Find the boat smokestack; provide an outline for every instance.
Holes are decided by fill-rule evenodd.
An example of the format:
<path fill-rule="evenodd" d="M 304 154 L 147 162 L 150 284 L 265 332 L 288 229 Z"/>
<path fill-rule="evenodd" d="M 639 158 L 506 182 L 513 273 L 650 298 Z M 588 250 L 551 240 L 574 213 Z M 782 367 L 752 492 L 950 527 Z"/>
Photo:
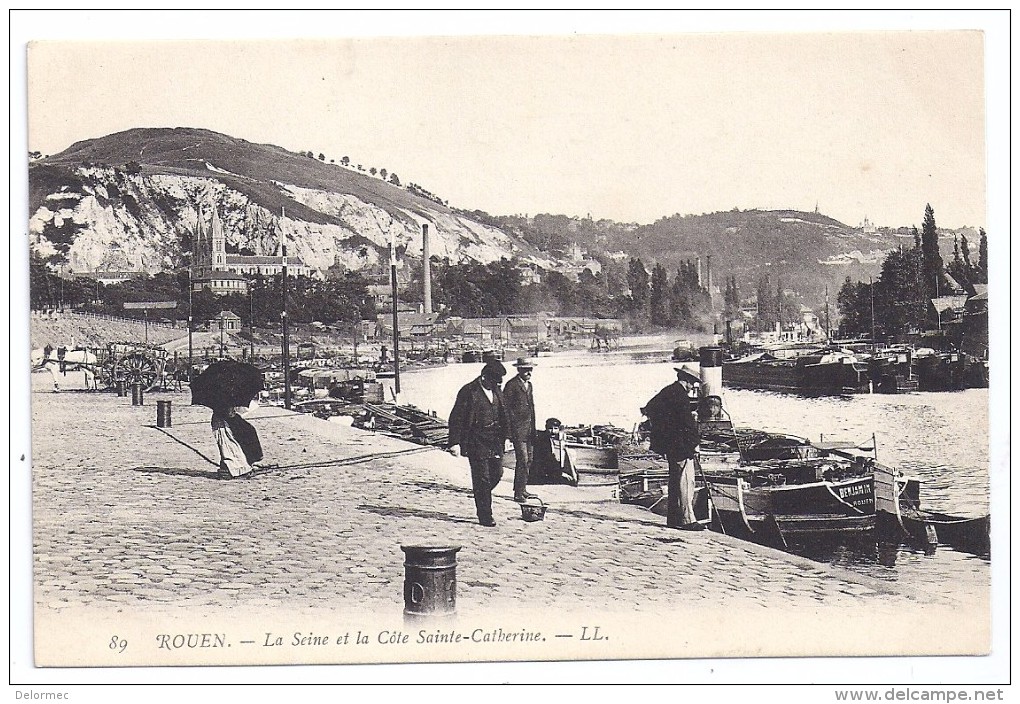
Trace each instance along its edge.
<path fill-rule="evenodd" d="M 699 349 L 700 372 L 701 383 L 700 392 L 701 397 L 714 396 L 722 398 L 722 349 L 714 346 L 706 346 Z"/>
<path fill-rule="evenodd" d="M 424 312 L 427 316 L 432 314 L 431 278 L 430 265 L 430 254 L 428 230 L 428 223 L 422 224 L 423 250 L 423 284 Z"/>

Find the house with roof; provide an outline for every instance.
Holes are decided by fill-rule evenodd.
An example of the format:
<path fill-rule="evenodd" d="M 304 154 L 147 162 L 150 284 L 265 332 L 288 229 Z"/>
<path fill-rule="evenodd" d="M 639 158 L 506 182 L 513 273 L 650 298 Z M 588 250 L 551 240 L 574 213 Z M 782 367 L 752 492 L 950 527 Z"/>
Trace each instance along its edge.
<path fill-rule="evenodd" d="M 241 330 L 241 318 L 229 310 L 223 310 L 216 316 L 208 321 L 209 331 L 237 332 Z"/>
<path fill-rule="evenodd" d="M 511 343 L 534 343 L 548 338 L 549 332 L 545 318 L 536 316 L 521 317 L 515 316 L 506 318 L 507 330 L 507 341 Z"/>
<path fill-rule="evenodd" d="M 423 313 L 415 311 L 397 311 L 397 324 L 400 339 L 418 339 L 431 338 L 437 334 L 436 325 L 438 313 Z M 376 318 L 375 337 L 385 339 L 392 339 L 393 333 L 393 320 L 392 313 L 379 313 Z"/>
<path fill-rule="evenodd" d="M 955 324 L 962 322 L 965 310 L 965 306 L 968 299 L 967 295 L 949 295 L 931 299 L 929 311 L 933 313 L 940 326 Z"/>

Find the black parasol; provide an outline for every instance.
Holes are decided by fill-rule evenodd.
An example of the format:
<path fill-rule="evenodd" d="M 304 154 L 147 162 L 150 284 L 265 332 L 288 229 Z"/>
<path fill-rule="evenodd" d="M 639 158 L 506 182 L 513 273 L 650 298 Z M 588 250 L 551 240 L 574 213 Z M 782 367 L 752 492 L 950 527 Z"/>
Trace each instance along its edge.
<path fill-rule="evenodd" d="M 191 387 L 193 404 L 206 406 L 215 410 L 238 406 L 247 406 L 264 387 L 264 378 L 262 372 L 252 365 L 232 360 L 223 360 L 214 363 L 192 380 Z"/>

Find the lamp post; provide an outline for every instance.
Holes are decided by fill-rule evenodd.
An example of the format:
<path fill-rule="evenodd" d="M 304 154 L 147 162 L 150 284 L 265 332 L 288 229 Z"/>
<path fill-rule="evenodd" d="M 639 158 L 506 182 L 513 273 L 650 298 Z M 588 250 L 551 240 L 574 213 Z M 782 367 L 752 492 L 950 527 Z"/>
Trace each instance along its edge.
<path fill-rule="evenodd" d="M 398 396 L 400 393 L 399 342 L 397 296 L 398 298 L 397 279 L 397 271 L 395 249 L 394 243 L 391 239 L 390 246 L 390 258 L 391 280 L 393 333 L 393 357 L 394 379 L 394 391 Z"/>
<path fill-rule="evenodd" d="M 254 306 L 253 302 L 254 294 L 254 286 L 252 281 L 249 281 L 249 300 L 250 304 L 249 321 L 250 349 L 249 350 L 250 362 L 254 363 Z"/>
<path fill-rule="evenodd" d="M 282 311 L 281 316 L 282 320 L 283 350 L 283 368 L 285 388 L 284 403 L 284 407 L 289 410 L 291 407 L 291 385 L 289 371 L 289 332 L 287 312 L 288 274 L 287 253 L 287 249 L 286 245 L 282 245 Z"/>
<path fill-rule="evenodd" d="M 188 296 L 189 305 L 188 316 L 188 330 L 189 352 L 188 381 L 190 386 L 192 381 L 193 367 L 193 287 L 191 267 L 189 265 Z"/>

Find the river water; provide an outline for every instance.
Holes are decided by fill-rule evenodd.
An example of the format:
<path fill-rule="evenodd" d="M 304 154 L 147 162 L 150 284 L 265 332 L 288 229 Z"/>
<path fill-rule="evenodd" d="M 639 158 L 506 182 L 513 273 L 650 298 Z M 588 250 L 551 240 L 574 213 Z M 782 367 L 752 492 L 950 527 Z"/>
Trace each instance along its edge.
<path fill-rule="evenodd" d="M 785 432 L 811 439 L 869 441 L 874 433 L 879 461 L 922 479 L 922 507 L 957 515 L 977 516 L 989 513 L 988 389 L 946 393 L 877 394 L 842 397 L 811 397 L 724 388 L 724 404 L 735 426 Z M 639 409 L 661 388 L 677 378 L 664 345 L 656 352 L 633 345 L 608 353 L 573 351 L 539 357 L 533 378 L 538 426 L 551 416 L 568 425 L 609 423 L 630 430 L 641 420 Z M 990 575 L 990 561 L 940 546 L 933 556 L 903 545 L 898 548 L 894 567 L 881 565 L 875 544 L 844 543 L 800 552 L 815 560 L 839 565 L 879 579 L 898 581 L 956 598 L 987 598 Z M 401 374 L 401 400 L 447 418 L 459 387 L 478 376 L 481 364 L 453 364 Z M 508 379 L 514 372 L 508 360 Z"/>

